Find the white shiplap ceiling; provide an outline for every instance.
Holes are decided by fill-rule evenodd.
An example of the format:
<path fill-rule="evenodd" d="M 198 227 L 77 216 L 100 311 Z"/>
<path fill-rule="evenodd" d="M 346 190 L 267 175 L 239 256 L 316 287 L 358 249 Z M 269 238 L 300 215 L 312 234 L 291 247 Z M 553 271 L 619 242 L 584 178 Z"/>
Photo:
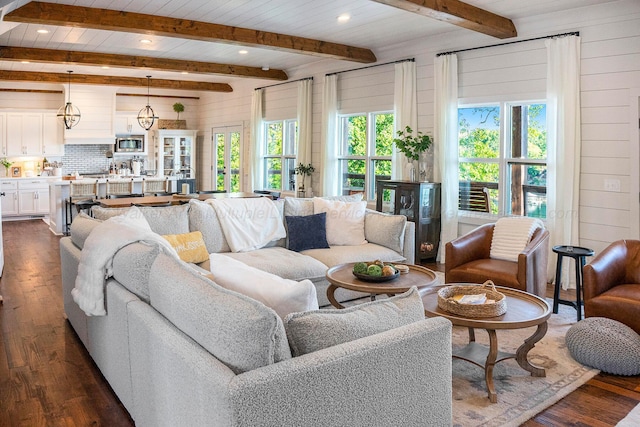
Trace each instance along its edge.
<path fill-rule="evenodd" d="M 383 48 L 408 41 L 459 29 L 451 25 L 369 0 L 66 0 L 54 1 L 48 3 L 54 3 L 157 15 L 255 29 L 322 40 L 371 49 L 375 53 Z M 118 54 L 221 63 L 289 70 L 299 66 L 324 59 L 313 56 L 255 47 L 245 48 L 235 45 L 129 33 L 79 28 L 6 22 L 0 22 L 0 46 L 6 46 Z M 62 73 L 71 68 L 77 73 L 119 76 L 142 77 L 152 73 L 154 78 L 230 83 L 237 77 L 221 75 L 183 74 L 173 71 L 115 68 L 104 69 L 97 67 L 34 62 L 26 64 L 15 61 L 0 60 L 0 70 Z M 517 28 L 517 21 L 531 16 L 602 3 L 602 0 L 467 0 L 466 2 L 513 20 Z M 2 16 L 29 2 L 21 0 L 3 6 Z M 339 23 L 336 18 L 345 12 L 352 17 L 347 23 Z M 49 30 L 49 34 L 40 34 L 36 31 L 42 28 Z M 142 38 L 151 39 L 151 44 L 139 43 Z M 345 68 L 359 64 L 344 61 Z M 244 55 L 239 54 L 242 48 L 249 52 Z"/>

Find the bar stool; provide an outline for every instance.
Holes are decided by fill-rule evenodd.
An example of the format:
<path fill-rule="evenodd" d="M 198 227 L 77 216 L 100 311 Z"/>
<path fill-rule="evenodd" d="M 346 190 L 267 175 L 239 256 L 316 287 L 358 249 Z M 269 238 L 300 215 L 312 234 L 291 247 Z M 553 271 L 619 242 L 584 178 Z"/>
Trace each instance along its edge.
<path fill-rule="evenodd" d="M 559 245 L 552 248 L 553 252 L 557 253 L 558 258 L 557 260 L 555 282 L 553 306 L 553 313 L 558 313 L 558 304 L 561 304 L 573 306 L 577 311 L 577 320 L 580 321 L 582 317 L 582 299 L 581 295 L 582 289 L 582 274 L 586 261 L 586 256 L 594 256 L 594 251 L 588 248 L 575 246 L 563 245 Z M 562 267 L 562 262 L 564 257 L 569 257 L 575 259 L 576 291 L 576 301 L 561 300 L 559 296 Z"/>
<path fill-rule="evenodd" d="M 66 201 L 66 211 L 65 234 L 69 235 L 70 231 L 70 226 L 73 219 L 74 207 L 76 208 L 76 212 L 79 213 L 83 211 L 90 215 L 92 206 L 99 204 L 96 200 L 98 193 L 98 180 L 91 182 L 77 182 L 71 181 L 69 189 L 69 197 Z"/>
<path fill-rule="evenodd" d="M 142 194 L 134 194 L 134 183 L 133 178 L 129 179 L 120 179 L 114 180 L 106 179 L 106 198 L 113 198 L 113 196 L 132 197 L 136 196 L 140 196 Z"/>
<path fill-rule="evenodd" d="M 168 177 L 163 178 L 143 178 L 142 185 L 142 193 L 145 195 L 149 195 L 161 192 L 164 193 L 168 193 L 169 191 L 170 182 Z"/>

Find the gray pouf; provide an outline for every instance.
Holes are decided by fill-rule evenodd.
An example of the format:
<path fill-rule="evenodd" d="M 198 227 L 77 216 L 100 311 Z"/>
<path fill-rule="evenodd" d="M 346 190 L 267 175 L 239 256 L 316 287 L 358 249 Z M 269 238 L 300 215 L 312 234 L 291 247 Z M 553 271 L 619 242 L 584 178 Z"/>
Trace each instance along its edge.
<path fill-rule="evenodd" d="M 565 338 L 566 344 L 573 358 L 584 365 L 599 369 L 604 372 L 617 375 L 640 375 L 640 336 L 631 328 L 615 320 L 601 317 L 589 317 L 573 325 L 568 331 Z"/>

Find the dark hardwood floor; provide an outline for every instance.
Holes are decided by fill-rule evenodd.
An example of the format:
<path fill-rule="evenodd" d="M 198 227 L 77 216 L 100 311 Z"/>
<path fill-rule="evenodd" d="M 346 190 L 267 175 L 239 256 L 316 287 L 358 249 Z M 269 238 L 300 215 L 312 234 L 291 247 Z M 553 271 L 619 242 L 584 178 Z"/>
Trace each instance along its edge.
<path fill-rule="evenodd" d="M 5 265 L 0 284 L 0 293 L 5 299 L 0 308 L 0 426 L 132 426 L 133 422 L 108 385 L 64 317 L 62 301 L 58 244 L 59 238 L 50 233 L 46 224 L 40 220 L 3 222 Z M 527 427 L 546 426 L 613 426 L 640 402 L 640 377 L 622 377 L 601 374 L 559 402 L 525 423 Z M 442 266 L 427 264 L 431 268 L 442 270 Z"/>

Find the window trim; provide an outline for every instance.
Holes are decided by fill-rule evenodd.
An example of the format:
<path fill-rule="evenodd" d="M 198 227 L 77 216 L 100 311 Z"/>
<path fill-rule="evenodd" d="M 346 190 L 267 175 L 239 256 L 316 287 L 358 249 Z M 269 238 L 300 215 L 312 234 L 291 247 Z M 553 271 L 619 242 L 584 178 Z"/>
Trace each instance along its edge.
<path fill-rule="evenodd" d="M 293 159 L 295 168 L 295 159 L 297 158 L 297 154 L 299 139 L 297 120 L 297 118 L 290 118 L 292 119 L 287 119 L 263 121 L 262 123 L 264 134 L 264 139 L 262 142 L 262 153 L 261 161 L 263 162 L 264 170 L 261 180 L 262 188 L 283 191 L 294 191 L 294 189 L 290 189 L 284 185 L 289 182 L 288 177 L 286 180 L 284 175 L 285 171 L 285 165 L 287 160 Z M 276 123 L 282 123 L 282 153 L 277 155 L 275 154 L 268 154 L 268 129 L 270 125 Z M 281 163 L 281 189 L 273 189 L 268 187 L 268 167 L 267 163 L 269 159 L 279 159 Z M 295 126 L 295 130 L 293 146 L 293 154 L 285 154 L 287 145 L 286 140 L 288 136 L 288 125 L 293 123 Z"/>

